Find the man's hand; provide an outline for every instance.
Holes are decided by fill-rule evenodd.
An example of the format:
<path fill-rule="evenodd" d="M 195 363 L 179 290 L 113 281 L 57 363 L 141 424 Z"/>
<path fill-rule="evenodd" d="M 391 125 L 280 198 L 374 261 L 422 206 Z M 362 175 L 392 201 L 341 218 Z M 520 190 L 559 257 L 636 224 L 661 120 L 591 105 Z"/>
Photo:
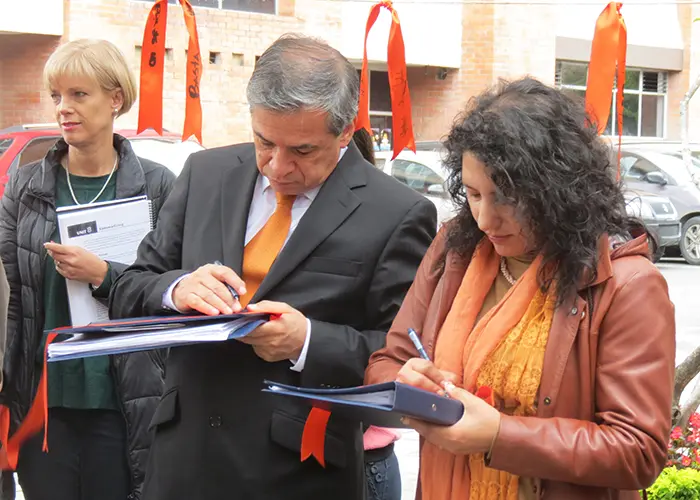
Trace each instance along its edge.
<path fill-rule="evenodd" d="M 49 254 L 55 262 L 57 272 L 67 279 L 78 281 L 91 284 L 95 287 L 99 287 L 103 282 L 108 270 L 108 264 L 96 255 L 80 247 L 64 245 L 53 242 L 43 244 Z"/>
<path fill-rule="evenodd" d="M 244 283 L 234 271 L 227 267 L 218 265 L 208 264 L 201 267 L 180 281 L 174 289 L 172 298 L 174 306 L 180 311 L 186 311 L 195 310 L 207 315 L 214 316 L 220 314 L 231 314 L 242 309 L 239 301 L 234 299 L 231 293 L 225 285 L 226 282 L 233 287 L 242 297 L 246 292 Z"/>
<path fill-rule="evenodd" d="M 299 358 L 305 342 L 307 333 L 307 319 L 302 313 L 285 303 L 268 301 L 263 301 L 256 304 L 249 304 L 248 309 L 252 312 L 279 315 L 279 318 L 261 325 L 250 334 L 238 340 L 251 345 L 255 352 L 260 358 L 268 362 L 274 362 L 284 360 L 295 360 Z"/>

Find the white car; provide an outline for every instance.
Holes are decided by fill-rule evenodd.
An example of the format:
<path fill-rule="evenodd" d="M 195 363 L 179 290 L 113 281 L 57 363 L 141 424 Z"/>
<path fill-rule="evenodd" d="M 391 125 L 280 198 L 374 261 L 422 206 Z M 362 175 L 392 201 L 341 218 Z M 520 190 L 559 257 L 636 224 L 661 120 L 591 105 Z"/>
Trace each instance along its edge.
<path fill-rule="evenodd" d="M 205 148 L 193 140 L 189 140 L 182 142 L 178 140 L 170 140 L 166 138 L 154 137 L 139 137 L 129 138 L 132 148 L 137 156 L 148 159 L 161 164 L 170 170 L 177 176 L 180 174 L 189 155 Z"/>
<path fill-rule="evenodd" d="M 423 195 L 436 205 L 438 213 L 438 225 L 442 224 L 456 215 L 456 210 L 449 194 L 446 190 L 445 182 L 449 175 L 447 168 L 443 164 L 439 151 L 419 151 L 415 153 L 404 149 L 395 160 L 391 160 L 393 153 L 389 151 L 375 152 L 375 162 L 377 167 L 387 174 Z"/>

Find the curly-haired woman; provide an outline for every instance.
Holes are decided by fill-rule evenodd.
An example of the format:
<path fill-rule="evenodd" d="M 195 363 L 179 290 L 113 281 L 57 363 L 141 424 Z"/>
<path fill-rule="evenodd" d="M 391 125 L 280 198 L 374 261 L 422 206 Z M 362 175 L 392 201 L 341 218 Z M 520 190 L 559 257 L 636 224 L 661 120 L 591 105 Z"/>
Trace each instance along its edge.
<path fill-rule="evenodd" d="M 623 196 L 616 182 L 608 148 L 599 139 L 581 104 L 530 77 L 498 86 L 476 97 L 456 122 L 446 141 L 450 191 L 461 212 L 440 232 L 424 260 L 388 336 L 386 347 L 372 356 L 365 380 L 369 383 L 396 380 L 433 391 L 443 391 L 465 404 L 463 418 L 453 426 L 441 427 L 414 420 L 406 421 L 422 435 L 419 495 L 424 500 L 508 500 L 521 499 L 582 500 L 639 498 L 637 490 L 651 485 L 664 466 L 669 428 L 675 352 L 674 312 L 664 278 L 649 260 L 646 233 L 626 215 Z M 418 330 L 431 361 L 420 359 L 407 334 L 408 327 Z"/>

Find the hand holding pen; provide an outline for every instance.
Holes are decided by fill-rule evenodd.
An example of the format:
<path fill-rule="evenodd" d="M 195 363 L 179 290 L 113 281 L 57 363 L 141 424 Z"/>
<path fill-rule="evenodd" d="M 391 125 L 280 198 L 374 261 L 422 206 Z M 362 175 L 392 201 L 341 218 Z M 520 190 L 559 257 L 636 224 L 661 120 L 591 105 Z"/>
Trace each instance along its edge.
<path fill-rule="evenodd" d="M 419 388 L 442 394 L 450 387 L 458 383 L 458 377 L 456 374 L 443 370 L 438 369 L 429 358 L 415 330 L 409 327 L 408 332 L 409 337 L 413 343 L 421 358 L 413 358 L 407 361 L 399 372 L 396 380 Z"/>

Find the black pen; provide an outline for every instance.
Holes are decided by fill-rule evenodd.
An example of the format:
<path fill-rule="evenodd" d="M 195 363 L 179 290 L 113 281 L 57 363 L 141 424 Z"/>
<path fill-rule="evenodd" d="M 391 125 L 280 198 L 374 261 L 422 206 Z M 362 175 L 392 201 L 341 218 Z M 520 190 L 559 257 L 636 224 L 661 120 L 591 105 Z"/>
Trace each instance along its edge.
<path fill-rule="evenodd" d="M 226 282 L 224 282 L 225 285 L 234 298 L 234 300 L 239 300 L 240 298 L 239 294 L 237 292 L 231 285 Z M 214 264 L 218 266 L 223 266 L 222 262 L 221 262 L 217 260 L 213 262 L 215 263 Z"/>

